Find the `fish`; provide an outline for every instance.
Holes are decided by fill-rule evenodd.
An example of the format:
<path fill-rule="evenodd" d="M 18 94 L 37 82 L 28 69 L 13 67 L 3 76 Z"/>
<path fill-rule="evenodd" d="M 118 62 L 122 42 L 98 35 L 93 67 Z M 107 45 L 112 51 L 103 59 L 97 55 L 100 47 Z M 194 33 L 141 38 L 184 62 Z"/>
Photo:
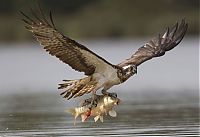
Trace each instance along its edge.
<path fill-rule="evenodd" d="M 102 123 L 103 121 L 103 116 L 108 114 L 112 117 L 116 117 L 117 115 L 116 111 L 114 110 L 114 106 L 116 106 L 122 101 L 119 98 L 107 95 L 101 95 L 99 98 L 99 100 L 96 107 L 93 107 L 91 110 L 91 114 L 89 115 L 94 117 L 94 121 L 97 122 L 99 119 Z"/>
<path fill-rule="evenodd" d="M 74 117 L 74 125 L 76 125 L 76 120 L 78 116 L 81 116 L 82 120 L 82 122 L 85 122 L 90 115 L 91 113 L 91 109 L 89 107 L 83 106 L 82 107 L 78 107 L 67 109 L 66 112 L 72 114 Z"/>
<path fill-rule="evenodd" d="M 104 115 L 108 115 L 112 117 L 116 117 L 117 115 L 116 111 L 114 110 L 114 106 L 118 106 L 121 101 L 117 96 L 107 95 L 96 95 L 95 102 L 96 102 L 96 106 L 90 107 L 88 106 L 91 104 L 92 98 L 87 99 L 83 102 L 81 106 L 79 107 L 71 108 L 66 111 L 74 116 L 74 125 L 76 121 L 76 118 L 79 116 L 81 116 L 81 121 L 84 122 L 90 117 L 94 117 L 94 122 L 97 122 L 99 119 L 102 123 Z"/>

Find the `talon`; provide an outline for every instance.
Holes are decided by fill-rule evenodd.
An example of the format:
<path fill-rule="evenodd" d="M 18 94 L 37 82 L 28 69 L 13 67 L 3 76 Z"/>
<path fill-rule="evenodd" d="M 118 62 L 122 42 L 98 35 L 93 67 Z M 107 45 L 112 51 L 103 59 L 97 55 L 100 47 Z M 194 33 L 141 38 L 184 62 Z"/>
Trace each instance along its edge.
<path fill-rule="evenodd" d="M 94 107 L 96 107 L 97 106 L 97 102 L 95 101 L 93 102 L 92 102 L 91 106 Z"/>
<path fill-rule="evenodd" d="M 88 105 L 90 110 L 93 108 L 97 106 L 97 102 L 94 100 L 92 100 L 89 105 Z"/>
<path fill-rule="evenodd" d="M 98 95 L 94 94 L 91 101 L 91 108 L 96 107 L 98 102 L 97 100 L 97 96 Z"/>
<path fill-rule="evenodd" d="M 117 98 L 117 94 L 115 93 L 108 93 L 108 96 L 112 97 Z"/>
<path fill-rule="evenodd" d="M 90 99 L 85 99 L 82 104 L 82 106 L 86 106 L 90 104 L 91 104 L 92 98 L 88 98 Z"/>
<path fill-rule="evenodd" d="M 88 106 L 89 109 L 91 109 L 97 106 L 98 102 L 98 95 L 94 94 L 93 95 L 91 98 L 87 99 L 86 98 L 82 104 L 82 106 Z"/>
<path fill-rule="evenodd" d="M 109 91 L 108 93 L 107 91 L 103 89 L 102 92 L 103 95 L 109 95 Z"/>
<path fill-rule="evenodd" d="M 105 90 L 102 90 L 102 94 L 105 95 L 112 97 L 117 98 L 117 94 L 115 93 L 110 93 Z"/>

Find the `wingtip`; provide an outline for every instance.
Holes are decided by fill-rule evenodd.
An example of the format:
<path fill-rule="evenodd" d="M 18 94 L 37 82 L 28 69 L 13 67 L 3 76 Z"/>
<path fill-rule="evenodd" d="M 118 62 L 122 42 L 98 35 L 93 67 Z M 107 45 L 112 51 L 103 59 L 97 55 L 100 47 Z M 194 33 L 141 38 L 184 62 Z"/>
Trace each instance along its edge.
<path fill-rule="evenodd" d="M 182 21 L 185 25 L 186 19 L 186 17 L 184 17 L 181 19 L 181 23 Z"/>
<path fill-rule="evenodd" d="M 187 22 L 185 25 L 185 30 L 187 31 L 189 25 L 188 24 Z"/>
<path fill-rule="evenodd" d="M 19 13 L 20 14 L 27 18 L 28 16 L 22 11 L 20 10 L 18 11 Z"/>
<path fill-rule="evenodd" d="M 181 42 L 185 35 L 187 31 L 188 27 L 188 22 L 187 24 L 184 17 L 181 21 L 180 25 L 178 26 L 177 35 L 175 39 L 176 39 L 175 42 L 176 40 L 176 45 L 177 45 Z"/>
<path fill-rule="evenodd" d="M 184 36 L 188 28 L 188 24 L 185 20 L 187 19 L 183 18 L 179 27 L 179 29 L 183 29 L 183 32 L 181 33 L 184 33 Z"/>
<path fill-rule="evenodd" d="M 54 23 L 52 15 L 52 12 L 51 9 L 49 14 L 51 23 L 52 24 L 54 28 L 56 28 Z"/>
<path fill-rule="evenodd" d="M 163 38 L 164 38 L 168 37 L 169 33 L 169 27 L 167 27 L 165 32 L 162 37 Z"/>
<path fill-rule="evenodd" d="M 19 9 L 18 13 L 23 15 L 24 13 L 20 10 Z"/>

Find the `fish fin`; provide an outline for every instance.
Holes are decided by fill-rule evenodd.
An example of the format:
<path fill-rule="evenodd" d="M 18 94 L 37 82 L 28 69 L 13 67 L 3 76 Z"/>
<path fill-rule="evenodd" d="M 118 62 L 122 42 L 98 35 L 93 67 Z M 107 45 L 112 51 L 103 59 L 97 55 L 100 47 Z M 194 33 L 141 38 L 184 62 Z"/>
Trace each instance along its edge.
<path fill-rule="evenodd" d="M 76 126 L 76 116 L 74 119 L 74 126 Z"/>
<path fill-rule="evenodd" d="M 110 109 L 109 114 L 111 117 L 116 117 L 117 115 L 116 111 L 115 110 L 111 110 Z"/>
<path fill-rule="evenodd" d="M 100 117 L 100 115 L 99 115 L 95 117 L 94 116 L 94 121 L 97 122 Z"/>
<path fill-rule="evenodd" d="M 107 110 L 104 109 L 104 112 L 106 116 L 107 114 Z"/>
<path fill-rule="evenodd" d="M 74 116 L 76 116 L 76 112 L 75 108 L 71 108 L 64 111 Z"/>
<path fill-rule="evenodd" d="M 84 114 L 81 115 L 82 122 L 85 122 L 87 120 L 88 116 Z"/>
<path fill-rule="evenodd" d="M 103 116 L 100 116 L 100 121 L 103 122 Z"/>
<path fill-rule="evenodd" d="M 66 112 L 73 115 L 74 117 L 74 127 L 76 124 L 76 120 L 78 116 L 76 112 L 75 108 L 71 108 L 64 111 Z"/>
<path fill-rule="evenodd" d="M 104 105 L 100 106 L 100 110 L 103 111 L 104 111 L 104 106 L 102 106 Z"/>

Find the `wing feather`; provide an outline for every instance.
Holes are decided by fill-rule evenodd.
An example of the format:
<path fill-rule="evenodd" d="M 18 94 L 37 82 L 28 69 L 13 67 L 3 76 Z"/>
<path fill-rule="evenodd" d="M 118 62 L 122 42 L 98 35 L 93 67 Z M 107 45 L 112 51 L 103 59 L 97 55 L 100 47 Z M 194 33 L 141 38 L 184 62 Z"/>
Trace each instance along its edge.
<path fill-rule="evenodd" d="M 133 65 L 138 66 L 144 62 L 151 59 L 155 57 L 159 57 L 164 55 L 166 51 L 168 51 L 172 49 L 178 45 L 180 43 L 184 36 L 187 30 L 188 26 L 188 25 L 183 18 L 180 25 L 177 22 L 170 30 L 168 27 L 163 35 L 159 35 L 148 42 L 143 46 L 138 49 L 129 59 L 127 59 L 119 64 L 117 65 L 121 67 L 132 64 Z"/>
<path fill-rule="evenodd" d="M 104 59 L 93 52 L 84 46 L 73 40 L 65 36 L 57 30 L 54 24 L 52 16 L 52 14 L 50 11 L 50 24 L 40 9 L 40 17 L 31 10 L 32 13 L 35 19 L 33 19 L 28 16 L 24 13 L 22 11 L 21 13 L 24 17 L 24 19 L 22 19 L 26 24 L 25 28 L 32 32 L 34 36 L 35 36 L 37 40 L 44 48 L 44 49 L 52 55 L 57 57 L 58 58 L 63 62 L 69 65 L 74 69 L 81 72 L 85 72 L 85 75 L 90 75 L 94 73 L 95 72 L 103 72 L 107 69 L 113 69 L 115 66 L 108 62 Z"/>

